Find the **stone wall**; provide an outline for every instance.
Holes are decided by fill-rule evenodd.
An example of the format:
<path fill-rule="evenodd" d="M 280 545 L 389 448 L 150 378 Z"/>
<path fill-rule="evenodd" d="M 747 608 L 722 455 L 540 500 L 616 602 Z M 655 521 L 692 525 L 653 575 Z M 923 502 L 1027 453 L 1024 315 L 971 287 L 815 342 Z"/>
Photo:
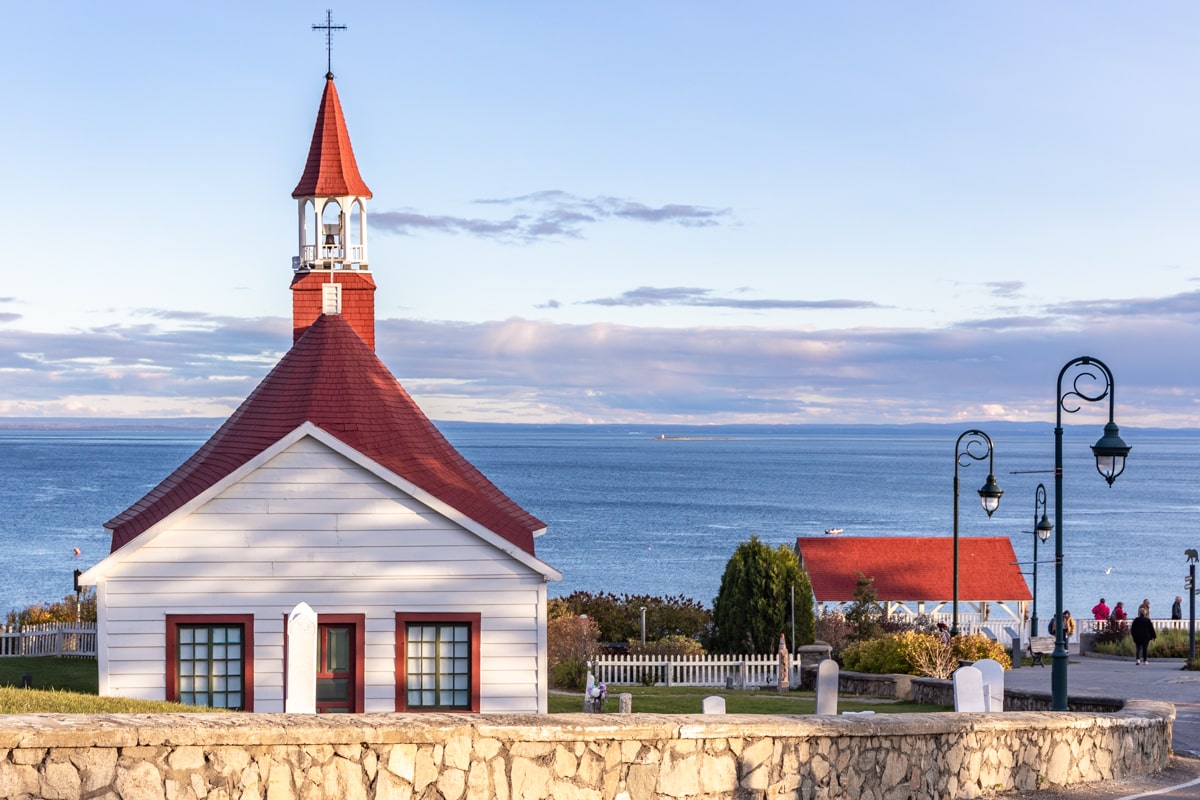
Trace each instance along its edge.
<path fill-rule="evenodd" d="M 415 798 L 525 800 L 647 800 L 651 798 L 820 798 L 824 800 L 907 800 L 911 798 L 974 798 L 995 792 L 1094 782 L 1159 771 L 1167 765 L 1174 710 L 1169 704 L 1138 701 L 1113 714 L 1018 712 L 995 714 L 908 714 L 843 717 L 613 715 L 353 715 L 345 717 L 259 714 L 132 715 L 9 715 L 0 717 L 0 796 L 8 798 L 135 800 L 299 800 L 326 798 L 395 800 Z"/>

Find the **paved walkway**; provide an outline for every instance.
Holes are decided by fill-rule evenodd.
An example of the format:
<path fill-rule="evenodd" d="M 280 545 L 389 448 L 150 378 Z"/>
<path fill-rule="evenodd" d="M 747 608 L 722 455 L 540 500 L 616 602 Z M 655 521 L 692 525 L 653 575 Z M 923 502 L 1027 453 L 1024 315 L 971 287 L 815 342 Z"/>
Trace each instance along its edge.
<path fill-rule="evenodd" d="M 1043 800 L 1112 800 L 1136 797 L 1152 791 L 1155 798 L 1186 798 L 1196 800 L 1200 795 L 1200 782 L 1200 672 L 1184 671 L 1182 659 L 1152 660 L 1148 665 L 1136 665 L 1132 659 L 1084 657 L 1073 651 L 1068 662 L 1068 697 L 1085 696 L 1130 699 L 1159 700 L 1174 703 L 1177 711 L 1172 743 L 1176 756 L 1170 769 L 1162 775 L 1063 790 L 1044 790 L 1019 796 Z M 1051 666 L 1022 667 L 1005 673 L 1005 687 L 1051 693 Z"/>

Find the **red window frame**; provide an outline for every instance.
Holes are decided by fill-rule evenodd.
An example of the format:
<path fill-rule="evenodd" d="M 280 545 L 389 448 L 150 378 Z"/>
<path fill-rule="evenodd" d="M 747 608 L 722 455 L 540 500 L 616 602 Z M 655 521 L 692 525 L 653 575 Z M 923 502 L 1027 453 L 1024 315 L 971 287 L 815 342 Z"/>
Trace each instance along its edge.
<path fill-rule="evenodd" d="M 354 672 L 355 690 L 354 707 L 351 713 L 364 713 L 365 705 L 365 614 L 318 614 L 318 631 L 322 624 L 351 624 L 354 628 Z M 288 672 L 287 636 L 290 616 L 283 614 L 284 644 L 283 672 L 285 684 Z M 286 704 L 287 690 L 285 685 L 284 698 Z"/>
<path fill-rule="evenodd" d="M 481 662 L 480 635 L 481 613 L 409 613 L 399 612 L 395 614 L 396 626 L 396 698 L 395 703 L 397 712 L 416 713 L 480 713 Z M 428 708 L 422 707 L 409 709 L 407 703 L 407 641 L 406 628 L 409 623 L 425 623 L 430 622 L 449 622 L 469 625 L 471 655 L 469 685 L 469 708 L 463 709 Z"/>
<path fill-rule="evenodd" d="M 178 626 L 183 625 L 241 625 L 243 630 L 243 661 L 242 666 L 244 711 L 251 713 L 254 709 L 254 618 L 252 614 L 236 615 L 209 614 L 189 615 L 167 614 L 166 620 L 165 699 L 170 702 L 178 702 Z"/>

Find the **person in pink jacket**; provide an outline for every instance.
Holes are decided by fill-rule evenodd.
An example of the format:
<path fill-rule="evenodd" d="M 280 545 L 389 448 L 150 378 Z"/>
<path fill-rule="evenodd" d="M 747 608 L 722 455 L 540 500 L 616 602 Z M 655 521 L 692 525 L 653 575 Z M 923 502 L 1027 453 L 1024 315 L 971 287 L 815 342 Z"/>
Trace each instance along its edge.
<path fill-rule="evenodd" d="M 1095 620 L 1107 620 L 1110 615 L 1110 608 L 1105 604 L 1105 599 L 1101 597 L 1098 604 L 1091 609 Z"/>

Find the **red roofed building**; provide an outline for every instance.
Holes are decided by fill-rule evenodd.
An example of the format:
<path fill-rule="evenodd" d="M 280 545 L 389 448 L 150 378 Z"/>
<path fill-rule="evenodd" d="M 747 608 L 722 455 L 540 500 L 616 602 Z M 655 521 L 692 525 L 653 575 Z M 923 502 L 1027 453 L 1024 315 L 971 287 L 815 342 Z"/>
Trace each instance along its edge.
<path fill-rule="evenodd" d="M 536 557 L 534 540 L 546 527 L 497 488 L 443 437 L 374 353 L 374 290 L 366 249 L 366 202 L 372 195 L 359 174 L 331 73 L 326 80 L 307 161 L 293 195 L 299 202 L 299 252 L 293 259 L 293 345 L 236 411 L 194 455 L 132 506 L 105 524 L 112 532 L 111 554 L 79 578 L 97 589 L 100 693 L 258 711 L 283 711 L 287 692 L 287 615 L 302 601 L 316 611 L 318 634 L 317 710 L 333 712 L 426 711 L 547 712 L 546 584 L 562 575 Z"/>
<path fill-rule="evenodd" d="M 797 538 L 797 552 L 812 584 L 814 597 L 819 609 L 853 601 L 859 573 L 872 579 L 878 600 L 886 605 L 889 613 L 935 613 L 953 600 L 953 537 L 891 537 L 815 536 Z M 1014 621 L 1023 619 L 1025 606 L 1032 598 L 1009 538 L 1003 537 L 961 537 L 959 541 L 959 586 L 960 622 L 965 618 L 963 604 L 973 605 L 975 618 L 983 615 L 982 609 L 990 603 L 1005 609 Z"/>

